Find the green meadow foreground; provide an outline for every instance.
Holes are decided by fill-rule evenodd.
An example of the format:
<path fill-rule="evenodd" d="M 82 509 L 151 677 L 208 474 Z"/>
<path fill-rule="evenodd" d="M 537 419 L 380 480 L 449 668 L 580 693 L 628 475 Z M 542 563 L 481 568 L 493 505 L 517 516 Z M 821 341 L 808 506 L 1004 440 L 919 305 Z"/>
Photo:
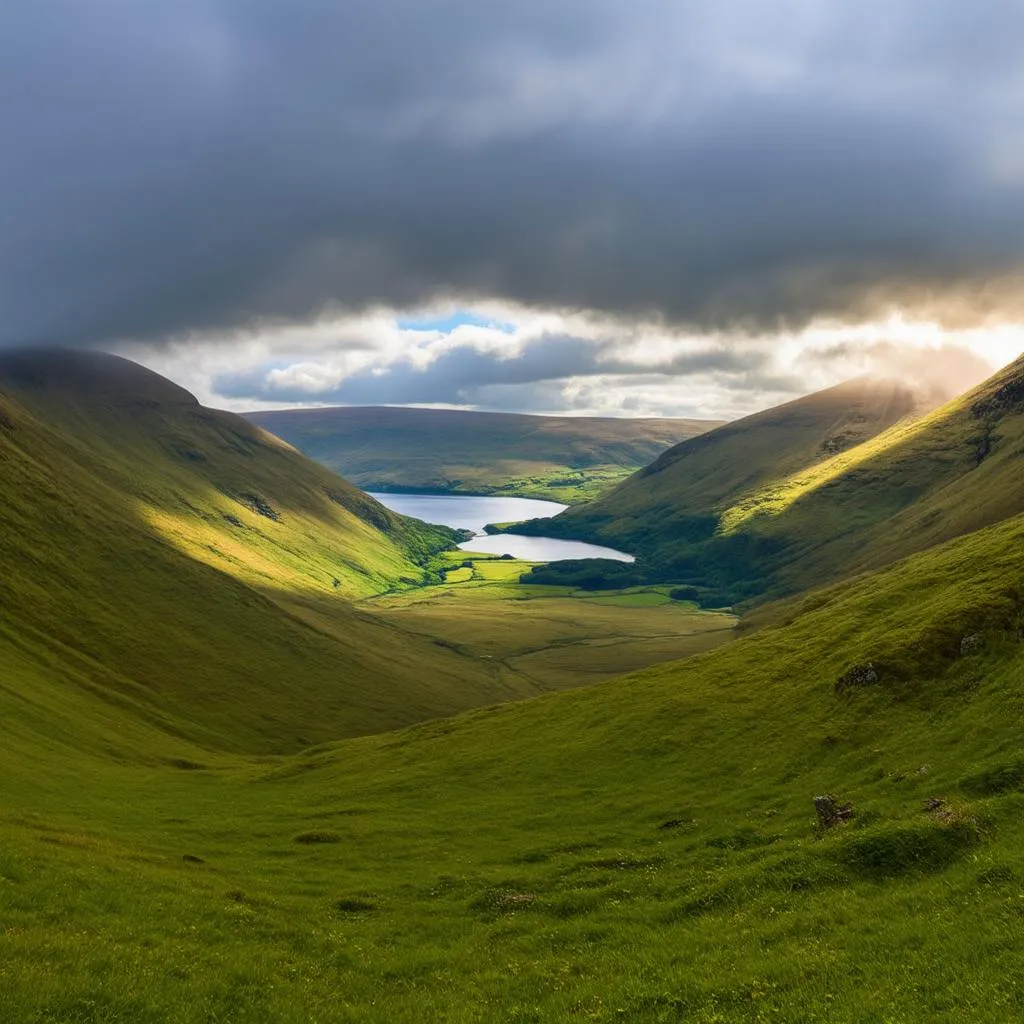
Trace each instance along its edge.
<path fill-rule="evenodd" d="M 4 747 L 1 958 L 7 1019 L 29 1021 L 815 1020 L 834 1021 L 1013 1020 L 1024 1010 L 1021 935 L 1024 928 L 1021 602 L 1013 588 L 1024 570 L 1024 522 L 1019 518 L 873 576 L 812 596 L 795 620 L 692 660 L 605 684 L 271 759 L 230 757 L 190 745 L 84 693 L 40 692 L 40 683 L 4 688 L 4 719 L 19 715 Z M 852 823 L 821 836 L 815 831 L 811 797 L 827 791 L 854 803 Z M 836 693 L 836 678 L 867 658 L 885 667 L 881 682 Z M 953 572 L 964 582 L 952 600 L 946 583 Z M 980 638 L 961 657 L 963 636 Z"/>
<path fill-rule="evenodd" d="M 120 362 L 67 366 L 63 357 L 0 360 L 0 598 L 0 1021 L 39 1024 L 208 1024 L 226 1022 L 838 1022 L 1008 1022 L 1024 1016 L 1024 525 L 1010 482 L 1003 508 L 955 467 L 967 408 L 996 409 L 979 479 L 1010 481 L 1022 455 L 1012 413 L 1024 395 L 1012 375 L 925 420 L 928 451 L 948 453 L 943 488 L 921 488 L 930 510 L 957 508 L 958 536 L 758 610 L 735 641 L 732 616 L 669 599 L 667 584 L 596 593 L 516 583 L 522 565 L 449 551 L 452 535 L 399 517 L 239 418 L 203 410 L 172 384 Z M 812 800 L 827 793 L 853 808 L 848 822 L 820 829 Z M 905 500 L 908 466 L 887 484 L 874 462 L 867 497 Z M 808 495 L 834 456 L 806 443 Z M 581 689 L 579 682 L 649 666 Z"/>

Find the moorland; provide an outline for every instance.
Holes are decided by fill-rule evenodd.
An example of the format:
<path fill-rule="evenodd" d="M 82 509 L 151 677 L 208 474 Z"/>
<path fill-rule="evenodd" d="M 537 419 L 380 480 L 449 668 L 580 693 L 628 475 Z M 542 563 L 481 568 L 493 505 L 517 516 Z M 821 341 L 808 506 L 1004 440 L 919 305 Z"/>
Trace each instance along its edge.
<path fill-rule="evenodd" d="M 1021 1017 L 1024 807 L 1024 360 L 934 411 L 902 385 L 855 383 L 681 442 L 622 483 L 546 523 L 549 530 L 635 549 L 646 578 L 578 587 L 573 572 L 456 552 L 454 532 L 398 516 L 275 436 L 239 417 L 204 409 L 185 391 L 128 361 L 86 353 L 41 352 L 0 356 L 0 993 L 0 1020 L 40 1022 L 456 1022 L 643 1021 L 999 1022 Z M 839 818 L 816 815 L 819 796 L 834 795 Z"/>

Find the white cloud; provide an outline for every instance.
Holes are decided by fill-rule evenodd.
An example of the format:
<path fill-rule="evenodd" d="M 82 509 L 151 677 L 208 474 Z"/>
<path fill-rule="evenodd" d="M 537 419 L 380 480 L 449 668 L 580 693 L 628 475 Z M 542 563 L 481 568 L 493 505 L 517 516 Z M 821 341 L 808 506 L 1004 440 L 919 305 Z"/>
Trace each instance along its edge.
<path fill-rule="evenodd" d="M 192 390 L 204 403 L 239 410 L 315 404 L 428 404 L 481 409 L 620 416 L 698 416 L 731 419 L 864 373 L 899 377 L 951 391 L 968 387 L 1024 350 L 1024 324 L 1004 324 L 955 330 L 894 315 L 883 321 L 851 325 L 817 322 L 802 330 L 755 335 L 678 333 L 654 323 L 617 320 L 604 315 L 521 309 L 505 304 L 474 308 L 474 321 L 440 329 L 401 328 L 411 317 L 384 310 L 358 316 L 334 315 L 304 327 L 270 325 L 230 335 L 189 336 L 163 347 L 129 349 L 127 353 Z M 452 308 L 436 307 L 411 314 L 418 321 L 445 320 Z"/>

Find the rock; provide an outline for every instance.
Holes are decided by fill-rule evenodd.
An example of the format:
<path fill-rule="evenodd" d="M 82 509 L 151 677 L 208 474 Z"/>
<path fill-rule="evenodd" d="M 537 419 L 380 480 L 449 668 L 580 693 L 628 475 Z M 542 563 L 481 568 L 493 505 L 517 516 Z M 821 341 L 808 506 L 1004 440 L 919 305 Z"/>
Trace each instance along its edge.
<path fill-rule="evenodd" d="M 869 662 L 864 664 L 853 666 L 835 682 L 835 692 L 841 693 L 852 687 L 859 687 L 879 682 L 879 675 L 873 663 Z"/>
<path fill-rule="evenodd" d="M 977 418 L 996 417 L 1013 412 L 1024 406 L 1024 374 L 1016 372 L 1007 378 L 999 388 L 986 394 L 971 405 L 971 412 Z"/>
<path fill-rule="evenodd" d="M 833 795 L 823 795 L 814 797 L 814 804 L 820 830 L 826 830 L 846 822 L 853 816 L 853 803 L 840 804 L 838 798 Z"/>
<path fill-rule="evenodd" d="M 251 493 L 243 493 L 238 496 L 237 500 L 251 511 L 273 521 L 279 521 L 281 517 L 279 513 L 266 501 L 258 495 Z"/>
<path fill-rule="evenodd" d="M 183 862 L 189 864 L 203 864 L 206 862 L 200 857 L 189 854 L 185 854 L 181 856 Z"/>
<path fill-rule="evenodd" d="M 979 466 L 991 453 L 994 439 L 990 433 L 987 432 L 979 438 L 975 440 L 974 463 L 975 467 Z"/>
<path fill-rule="evenodd" d="M 967 656 L 980 648 L 982 644 L 982 639 L 980 635 L 976 633 L 963 636 L 960 642 L 960 657 Z"/>
<path fill-rule="evenodd" d="M 945 801 L 941 798 L 933 797 L 926 800 L 925 803 L 924 808 L 927 813 L 933 813 L 939 811 L 945 806 Z"/>

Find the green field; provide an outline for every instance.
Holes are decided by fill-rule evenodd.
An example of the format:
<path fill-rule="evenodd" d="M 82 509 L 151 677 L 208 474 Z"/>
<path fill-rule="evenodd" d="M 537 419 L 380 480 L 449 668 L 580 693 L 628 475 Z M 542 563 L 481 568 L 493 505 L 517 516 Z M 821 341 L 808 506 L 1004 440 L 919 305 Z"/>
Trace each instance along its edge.
<path fill-rule="evenodd" d="M 116 750 L 87 749 L 76 708 L 54 708 L 23 721 L 15 745 L 5 744 L 0 948 L 7 1019 L 67 1021 L 783 1021 L 1012 1021 L 1023 1009 L 1020 845 L 1024 838 L 1021 606 L 1006 590 L 1024 571 L 1024 523 L 1019 518 L 877 575 L 812 596 L 795 621 L 690 661 L 593 687 L 273 759 L 228 758 L 166 735 L 119 708 L 103 708 L 106 727 L 122 734 Z M 854 803 L 852 823 L 822 835 L 814 827 L 811 797 L 825 791 Z M 865 658 L 893 667 L 875 684 L 837 695 L 834 679 Z M 976 631 L 983 639 L 961 658 L 959 639 Z"/>
<path fill-rule="evenodd" d="M 518 579 L 532 564 L 485 556 L 472 559 L 472 568 L 458 568 L 445 574 L 445 584 L 366 600 L 360 606 L 403 628 L 443 640 L 470 656 L 485 658 L 510 679 L 510 685 L 530 683 L 544 690 L 575 687 L 712 649 L 732 639 L 737 619 L 729 613 L 705 611 L 670 600 L 664 587 L 597 595 L 591 592 L 522 585 Z M 465 552 L 454 552 L 449 557 L 458 566 L 465 560 Z"/>
<path fill-rule="evenodd" d="M 716 421 L 689 419 L 553 417 L 529 415 L 383 407 L 320 408 L 251 413 L 247 417 L 366 490 L 441 493 L 492 494 L 539 498 L 570 504 L 590 500 L 653 460 L 669 447 L 718 425 Z"/>
<path fill-rule="evenodd" d="M 898 558 L 912 514 L 892 514 L 891 547 L 859 545 L 885 565 L 809 588 L 741 619 L 670 598 L 676 582 L 597 591 L 523 583 L 524 563 L 449 550 L 453 535 L 393 515 L 322 468 L 238 418 L 204 410 L 172 384 L 120 361 L 66 355 L 0 358 L 0 1021 L 31 1024 L 305 1024 L 309 1022 L 549 1022 L 915 1024 L 936 1021 L 1004 1024 L 1024 1015 L 1024 541 L 1015 429 L 1024 389 L 1019 365 L 942 412 L 877 434 L 840 466 L 821 459 L 752 523 L 788 522 L 789 509 L 843 486 L 854 540 L 880 519 L 856 505 L 936 476 L 920 499 L 961 535 Z M 958 447 L 979 419 L 993 430 L 971 474 L 959 472 Z M 850 813 L 831 828 L 816 821 L 814 799 L 831 793 Z M 820 512 L 821 550 L 834 551 L 836 520 Z M 882 458 L 902 475 L 886 484 Z"/>

